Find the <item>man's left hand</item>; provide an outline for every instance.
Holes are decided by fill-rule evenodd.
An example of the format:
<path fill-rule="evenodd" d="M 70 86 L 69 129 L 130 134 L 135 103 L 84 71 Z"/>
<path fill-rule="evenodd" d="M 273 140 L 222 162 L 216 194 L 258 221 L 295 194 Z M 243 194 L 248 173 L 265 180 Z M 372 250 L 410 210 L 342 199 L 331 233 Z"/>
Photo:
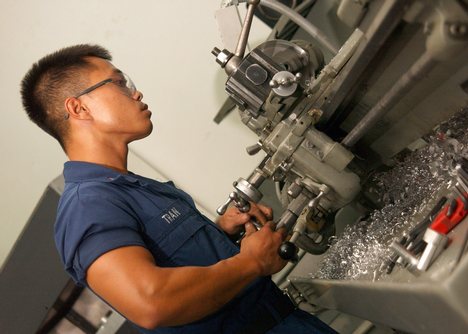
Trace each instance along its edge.
<path fill-rule="evenodd" d="M 252 220 L 256 220 L 259 224 L 264 225 L 267 221 L 271 221 L 273 218 L 273 212 L 271 208 L 263 205 L 250 202 L 250 209 L 247 213 L 243 213 L 239 211 L 236 207 L 229 207 L 223 215 L 219 218 L 217 222 L 218 226 L 229 235 L 233 235 L 239 233 L 244 225 Z"/>

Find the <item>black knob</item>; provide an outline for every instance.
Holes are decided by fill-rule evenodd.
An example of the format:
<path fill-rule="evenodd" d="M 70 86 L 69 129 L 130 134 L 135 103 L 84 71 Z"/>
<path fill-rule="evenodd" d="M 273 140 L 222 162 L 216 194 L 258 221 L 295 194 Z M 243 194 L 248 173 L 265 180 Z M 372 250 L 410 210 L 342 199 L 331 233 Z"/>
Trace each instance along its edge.
<path fill-rule="evenodd" d="M 297 260 L 297 246 L 291 242 L 287 241 L 282 243 L 278 251 L 279 256 L 284 260 L 293 261 Z"/>

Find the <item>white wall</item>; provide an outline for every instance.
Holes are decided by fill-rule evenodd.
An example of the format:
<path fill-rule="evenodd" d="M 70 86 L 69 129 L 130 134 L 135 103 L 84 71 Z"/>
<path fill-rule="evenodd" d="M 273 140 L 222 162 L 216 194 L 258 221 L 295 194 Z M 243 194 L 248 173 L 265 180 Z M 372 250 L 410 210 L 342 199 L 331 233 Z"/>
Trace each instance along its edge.
<path fill-rule="evenodd" d="M 239 176 L 247 176 L 261 157 L 247 158 L 244 148 L 257 140 L 239 121 L 237 114 L 233 114 L 220 125 L 213 124 L 212 120 L 225 98 L 224 87 L 225 75 L 210 53 L 214 46 L 222 47 L 213 13 L 219 7 L 220 1 L 154 0 L 123 1 L 119 0 L 0 0 L 0 89 L 2 100 L 0 131 L 0 143 L 2 186 L 0 197 L 0 266 L 10 250 L 48 183 L 61 172 L 63 163 L 66 158 L 55 141 L 30 122 L 22 109 L 19 91 L 19 82 L 32 63 L 46 54 L 59 48 L 79 43 L 98 43 L 108 48 L 113 54 L 115 64 L 129 74 L 142 92 L 153 113 L 154 131 L 150 137 L 130 146 L 134 152 L 163 175 L 174 180 L 180 187 L 191 193 L 200 204 L 211 212 L 224 201 L 231 189 L 231 183 Z M 266 38 L 269 30 L 260 22 L 255 22 L 251 43 L 255 45 Z"/>

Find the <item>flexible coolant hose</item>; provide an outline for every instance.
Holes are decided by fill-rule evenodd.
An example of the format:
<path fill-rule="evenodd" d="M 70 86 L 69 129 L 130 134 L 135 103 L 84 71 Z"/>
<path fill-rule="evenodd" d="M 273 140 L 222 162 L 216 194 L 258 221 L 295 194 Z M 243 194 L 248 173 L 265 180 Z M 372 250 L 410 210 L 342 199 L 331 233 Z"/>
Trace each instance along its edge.
<path fill-rule="evenodd" d="M 310 22 L 308 21 L 302 16 L 292 9 L 274 0 L 261 0 L 260 3 L 263 6 L 267 7 L 276 11 L 286 16 L 314 38 L 325 47 L 334 54 L 338 54 L 338 49 L 327 37 L 327 36 Z"/>

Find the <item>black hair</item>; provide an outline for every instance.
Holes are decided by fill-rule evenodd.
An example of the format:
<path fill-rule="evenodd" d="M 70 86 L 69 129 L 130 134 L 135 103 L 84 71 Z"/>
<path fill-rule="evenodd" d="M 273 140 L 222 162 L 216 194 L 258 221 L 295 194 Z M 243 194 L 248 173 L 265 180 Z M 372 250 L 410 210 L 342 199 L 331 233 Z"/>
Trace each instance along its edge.
<path fill-rule="evenodd" d="M 73 96 L 86 85 L 86 80 L 82 74 L 83 70 L 92 66 L 85 57 L 96 57 L 111 61 L 112 57 L 108 50 L 98 45 L 81 44 L 61 49 L 44 57 L 32 66 L 21 82 L 21 93 L 23 106 L 30 119 L 46 132 L 58 140 L 61 146 L 65 149 L 64 142 L 68 128 L 68 123 L 65 117 L 66 113 L 64 102 L 67 97 Z"/>

